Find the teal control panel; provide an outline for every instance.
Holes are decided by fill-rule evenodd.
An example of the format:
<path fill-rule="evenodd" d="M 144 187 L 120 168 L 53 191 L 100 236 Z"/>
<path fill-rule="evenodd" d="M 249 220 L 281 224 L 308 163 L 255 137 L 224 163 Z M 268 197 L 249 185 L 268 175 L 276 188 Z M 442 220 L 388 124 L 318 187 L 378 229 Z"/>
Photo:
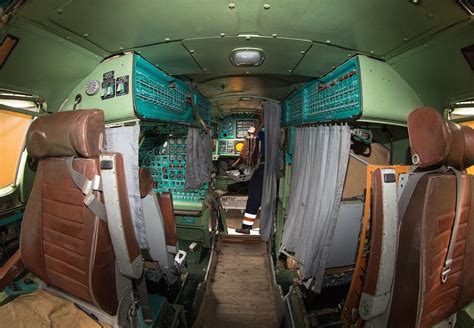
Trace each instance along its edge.
<path fill-rule="evenodd" d="M 219 130 L 217 144 L 217 152 L 219 156 L 238 156 L 239 152 L 236 147 L 236 145 L 243 142 L 249 128 L 252 127 L 257 127 L 259 123 L 258 116 L 246 114 L 236 114 L 232 115 L 226 116 L 223 119 L 219 120 L 218 125 Z"/>
<path fill-rule="evenodd" d="M 196 91 L 192 91 L 189 84 L 179 79 L 168 75 L 149 62 L 139 55 L 135 55 L 134 66 L 134 84 L 135 106 L 136 115 L 140 118 L 147 120 L 153 120 L 168 121 L 184 123 L 192 123 L 195 121 L 193 115 L 191 101 L 193 101 L 196 112 L 205 122 L 210 123 L 211 107 L 210 102 L 203 96 Z M 191 93 L 193 98 L 191 99 Z"/>
<path fill-rule="evenodd" d="M 358 56 L 350 59 L 323 77 L 315 81 L 310 82 L 295 91 L 287 97 L 283 103 L 282 120 L 282 125 L 298 125 L 306 123 L 337 121 L 355 119 L 359 118 L 362 114 L 361 77 L 359 61 Z"/>
<path fill-rule="evenodd" d="M 145 138 L 140 148 L 140 166 L 145 167 L 150 169 L 153 180 L 153 190 L 156 192 L 172 192 L 174 202 L 201 202 L 206 197 L 208 190 L 207 184 L 197 190 L 185 191 L 186 159 L 186 135 L 175 134 L 172 136 L 160 134 L 159 135 L 150 133 Z"/>
<path fill-rule="evenodd" d="M 245 138 L 248 128 L 252 127 L 257 127 L 258 123 L 258 119 L 256 115 L 242 114 L 235 114 L 226 116 L 218 122 L 219 131 L 218 135 L 219 139 L 241 139 Z"/>
<path fill-rule="evenodd" d="M 236 145 L 243 142 L 245 140 L 243 139 L 235 139 L 227 140 L 223 139 L 225 140 L 218 140 L 218 155 L 221 156 L 238 156 L 240 152 L 237 150 Z"/>
<path fill-rule="evenodd" d="M 138 119 L 150 122 L 170 122 L 191 125 L 198 125 L 194 114 L 198 114 L 207 124 L 211 121 L 211 103 L 200 93 L 192 88 L 188 82 L 167 74 L 138 54 L 133 52 L 115 55 L 105 59 L 83 80 L 79 83 L 69 95 L 59 110 L 100 108 L 104 111 L 106 122 L 119 122 Z M 78 103 L 74 99 L 82 99 Z M 193 103 L 195 111 L 193 114 Z"/>

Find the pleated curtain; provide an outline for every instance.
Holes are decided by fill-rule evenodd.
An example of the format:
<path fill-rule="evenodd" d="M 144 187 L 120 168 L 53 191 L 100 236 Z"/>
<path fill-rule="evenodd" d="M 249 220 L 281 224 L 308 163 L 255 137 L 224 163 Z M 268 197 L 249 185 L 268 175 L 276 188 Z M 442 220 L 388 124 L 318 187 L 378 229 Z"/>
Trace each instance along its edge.
<path fill-rule="evenodd" d="M 279 170 L 280 150 L 279 144 L 280 138 L 280 128 L 281 108 L 280 104 L 274 101 L 266 101 L 263 106 L 264 110 L 265 142 L 265 160 L 261 209 L 260 224 L 260 233 L 262 240 L 269 241 L 274 231 L 275 212 L 277 189 L 277 175 Z"/>
<path fill-rule="evenodd" d="M 294 252 L 297 260 L 302 264 L 303 274 L 307 277 L 314 277 L 313 291 L 320 293 L 327 262 L 331 247 L 341 201 L 343 187 L 348 164 L 350 145 L 350 128 L 346 125 L 334 125 L 332 126 L 303 127 L 296 129 L 293 154 L 291 187 L 287 217 L 285 222 L 282 243 L 286 251 Z"/>

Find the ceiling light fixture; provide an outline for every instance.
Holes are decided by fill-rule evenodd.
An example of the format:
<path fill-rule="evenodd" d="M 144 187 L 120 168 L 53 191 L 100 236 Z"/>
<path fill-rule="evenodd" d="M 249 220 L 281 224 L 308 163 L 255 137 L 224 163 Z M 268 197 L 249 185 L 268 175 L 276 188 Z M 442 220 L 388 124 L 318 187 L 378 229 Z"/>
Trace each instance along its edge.
<path fill-rule="evenodd" d="M 254 48 L 237 48 L 232 50 L 230 57 L 230 61 L 234 66 L 241 67 L 259 66 L 263 63 L 265 58 L 264 53 L 262 49 Z"/>

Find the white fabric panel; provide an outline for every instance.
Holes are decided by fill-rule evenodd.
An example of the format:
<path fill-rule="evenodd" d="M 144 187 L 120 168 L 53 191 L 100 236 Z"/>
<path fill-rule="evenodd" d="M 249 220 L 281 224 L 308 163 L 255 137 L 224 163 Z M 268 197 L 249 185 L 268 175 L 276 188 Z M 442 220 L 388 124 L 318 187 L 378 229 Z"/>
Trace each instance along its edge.
<path fill-rule="evenodd" d="M 280 148 L 279 149 L 280 132 L 281 107 L 279 103 L 272 101 L 266 101 L 263 106 L 264 110 L 265 130 L 265 160 L 263 184 L 263 189 L 261 206 L 260 227 L 260 232 L 262 240 L 269 241 L 274 231 L 274 218 L 276 202 L 277 188 L 277 175 L 279 170 Z"/>
<path fill-rule="evenodd" d="M 341 201 L 342 191 L 348 163 L 350 146 L 350 128 L 346 125 L 339 126 L 324 126 L 297 128 L 295 136 L 295 148 L 293 156 L 292 178 L 288 212 L 282 242 L 287 251 L 295 252 L 296 259 L 302 263 L 304 276 L 315 278 L 314 291 L 320 292 L 327 261 L 329 256 Z"/>
<path fill-rule="evenodd" d="M 139 138 L 140 128 L 138 124 L 130 126 L 111 127 L 106 129 L 107 152 L 121 153 L 123 158 L 125 175 L 128 193 L 130 208 L 138 243 L 141 249 L 145 249 L 149 247 L 148 239 L 146 233 L 145 224 L 139 188 L 138 162 Z"/>

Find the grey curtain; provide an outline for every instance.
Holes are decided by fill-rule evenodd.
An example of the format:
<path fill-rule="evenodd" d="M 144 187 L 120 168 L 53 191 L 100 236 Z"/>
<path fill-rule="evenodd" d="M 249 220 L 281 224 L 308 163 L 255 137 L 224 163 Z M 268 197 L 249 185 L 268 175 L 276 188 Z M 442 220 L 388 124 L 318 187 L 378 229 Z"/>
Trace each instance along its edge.
<path fill-rule="evenodd" d="M 140 248 L 145 249 L 149 247 L 148 239 L 146 233 L 141 200 L 139 189 L 138 163 L 139 137 L 140 128 L 138 124 L 131 126 L 125 126 L 106 128 L 106 138 L 107 144 L 106 148 L 107 152 L 114 152 L 121 153 L 123 158 L 125 175 L 132 219 L 134 224 L 135 231 Z"/>
<path fill-rule="evenodd" d="M 277 175 L 279 170 L 280 148 L 279 150 L 281 108 L 279 103 L 272 101 L 266 101 L 263 106 L 264 110 L 265 142 L 265 160 L 261 209 L 260 226 L 260 232 L 262 240 L 266 241 L 270 240 L 274 230 L 274 219 L 277 188 Z"/>
<path fill-rule="evenodd" d="M 210 136 L 208 133 L 200 134 L 199 129 L 195 128 L 189 128 L 186 143 L 186 156 L 185 189 L 188 190 L 198 189 L 205 183 L 210 181 L 212 166 L 212 144 Z"/>
<path fill-rule="evenodd" d="M 296 129 L 293 159 L 291 190 L 287 217 L 285 223 L 282 245 L 285 249 L 295 253 L 295 258 L 303 265 L 303 274 L 307 277 L 314 277 L 313 291 L 320 292 L 326 266 L 332 243 L 333 236 L 341 201 L 342 191 L 348 164 L 350 145 L 350 129 L 347 125 L 333 126 L 304 127 Z"/>

